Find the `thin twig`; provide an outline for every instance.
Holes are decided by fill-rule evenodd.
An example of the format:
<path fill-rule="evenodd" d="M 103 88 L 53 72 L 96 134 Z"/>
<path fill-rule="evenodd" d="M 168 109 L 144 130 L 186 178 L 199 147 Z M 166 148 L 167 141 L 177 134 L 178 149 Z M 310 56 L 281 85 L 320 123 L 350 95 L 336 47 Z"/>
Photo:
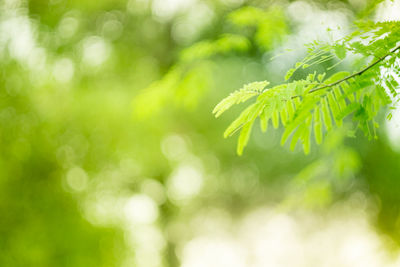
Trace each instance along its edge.
<path fill-rule="evenodd" d="M 385 59 L 390 55 L 400 49 L 400 45 L 390 51 L 389 53 L 381 57 L 374 62 L 370 65 L 363 69 L 358 72 L 355 73 L 333 83 L 318 87 L 311 90 L 307 93 L 312 93 L 316 91 L 324 89 L 330 87 L 332 87 L 345 81 L 357 76 L 361 75 Z"/>

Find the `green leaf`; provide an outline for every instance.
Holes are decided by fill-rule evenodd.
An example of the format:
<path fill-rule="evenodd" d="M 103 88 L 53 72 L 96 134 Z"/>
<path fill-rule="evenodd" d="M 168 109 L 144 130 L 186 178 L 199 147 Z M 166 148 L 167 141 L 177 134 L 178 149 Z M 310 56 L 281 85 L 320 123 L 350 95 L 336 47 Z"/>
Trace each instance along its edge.
<path fill-rule="evenodd" d="M 364 107 L 360 105 L 359 109 L 356 110 L 354 114 L 354 120 L 357 120 L 361 122 L 359 123 L 366 121 L 368 119 L 368 115 Z"/>
<path fill-rule="evenodd" d="M 311 116 L 307 118 L 304 125 L 304 129 L 301 138 L 302 143 L 303 141 L 303 150 L 306 156 L 307 155 L 308 155 L 310 151 L 310 146 L 311 130 L 312 118 Z"/>
<path fill-rule="evenodd" d="M 294 103 L 296 109 L 301 105 L 301 101 L 299 97 L 297 97 L 293 99 L 293 103 Z"/>
<path fill-rule="evenodd" d="M 304 112 L 299 116 L 295 117 L 295 119 L 290 122 L 285 128 L 285 130 L 283 134 L 282 135 L 281 141 L 281 145 L 285 145 L 284 144 L 287 140 L 292 132 L 294 132 L 296 128 L 305 123 L 303 122 L 310 119 L 312 115 L 310 112 Z"/>
<path fill-rule="evenodd" d="M 239 117 L 232 122 L 225 131 L 224 133 L 224 137 L 226 138 L 229 136 L 230 136 L 238 130 L 246 123 L 251 120 L 248 118 L 255 115 L 257 111 L 257 107 L 256 103 L 254 103 L 246 108 L 239 116 Z"/>
<path fill-rule="evenodd" d="M 284 108 L 280 111 L 280 116 L 283 127 L 284 125 L 285 127 L 288 119 L 288 116 L 286 108 Z"/>
<path fill-rule="evenodd" d="M 356 91 L 355 96 L 355 98 L 356 100 L 361 102 L 362 98 L 361 100 L 362 97 L 362 93 L 360 91 L 361 90 Z"/>
<path fill-rule="evenodd" d="M 329 108 L 328 103 L 326 99 L 326 97 L 323 97 L 321 101 L 321 107 L 323 116 L 323 120 L 327 131 L 329 132 L 332 128 L 332 122 Z"/>
<path fill-rule="evenodd" d="M 293 151 L 295 148 L 298 141 L 303 135 L 306 127 L 305 128 L 305 124 L 301 124 L 298 128 L 296 132 L 293 135 L 292 140 L 291 138 L 290 149 Z"/>
<path fill-rule="evenodd" d="M 336 124 L 337 126 L 341 126 L 342 125 L 342 121 L 338 119 L 337 118 L 340 112 L 339 107 L 334 96 L 332 92 L 329 92 L 327 95 L 329 104 L 331 108 L 332 113 Z"/>
<path fill-rule="evenodd" d="M 264 132 L 266 132 L 268 127 L 268 122 L 271 117 L 273 111 L 275 107 L 276 106 L 268 105 L 267 106 L 266 105 L 260 115 L 260 122 L 261 130 Z"/>
<path fill-rule="evenodd" d="M 361 105 L 358 103 L 354 102 L 352 103 L 351 103 L 344 109 L 338 114 L 338 119 L 342 120 L 350 114 L 356 111 L 361 108 Z"/>
<path fill-rule="evenodd" d="M 251 122 L 248 122 L 243 126 L 240 134 L 238 139 L 237 152 L 238 156 L 242 155 L 244 148 L 247 144 L 251 133 L 252 126 L 254 121 L 249 121 Z"/>
<path fill-rule="evenodd" d="M 326 84 L 331 84 L 338 81 L 343 79 L 349 76 L 350 75 L 349 72 L 343 71 L 342 72 L 338 72 L 334 74 L 328 78 L 323 82 Z"/>
<path fill-rule="evenodd" d="M 297 95 L 301 95 L 303 94 L 304 84 L 305 83 L 298 82 L 294 82 L 295 86 L 295 94 Z"/>
<path fill-rule="evenodd" d="M 316 72 L 308 74 L 307 79 L 306 80 L 310 82 L 313 82 L 315 78 Z"/>
<path fill-rule="evenodd" d="M 321 144 L 322 142 L 323 135 L 322 130 L 322 121 L 320 107 L 321 106 L 317 105 L 314 111 L 314 133 L 315 139 L 317 144 Z"/>
<path fill-rule="evenodd" d="M 342 60 L 346 57 L 346 53 L 347 51 L 344 45 L 339 45 L 339 44 L 334 47 L 334 49 L 335 53 L 338 58 Z"/>
<path fill-rule="evenodd" d="M 335 86 L 333 89 L 334 94 L 337 101 L 339 105 L 340 110 L 342 110 L 346 108 L 346 102 L 343 96 L 342 92 L 338 86 Z"/>
<path fill-rule="evenodd" d="M 326 74 L 327 73 L 322 73 L 324 74 L 319 74 L 317 77 L 318 81 L 321 82 L 322 82 Z"/>
<path fill-rule="evenodd" d="M 364 95 L 363 104 L 362 104 L 366 111 L 367 115 L 367 120 L 369 120 L 373 118 L 374 114 L 373 105 L 371 99 L 372 98 L 368 95 Z"/>
<path fill-rule="evenodd" d="M 275 110 L 274 112 L 273 110 L 272 117 L 272 123 L 274 128 L 277 129 L 279 126 L 279 112 Z"/>
<path fill-rule="evenodd" d="M 346 97 L 352 102 L 356 101 L 355 100 L 353 92 L 352 92 L 350 87 L 346 82 L 342 82 L 344 83 L 340 83 L 342 84 L 340 85 L 344 92 Z"/>
<path fill-rule="evenodd" d="M 290 79 L 296 70 L 297 69 L 289 69 L 286 74 L 285 77 L 285 79 L 286 81 Z"/>
<path fill-rule="evenodd" d="M 392 101 L 389 95 L 388 95 L 383 87 L 379 85 L 378 86 L 377 84 L 376 89 L 377 94 L 382 101 L 383 103 L 383 105 L 387 105 L 392 103 Z"/>
<path fill-rule="evenodd" d="M 256 82 L 250 83 L 244 86 L 243 88 L 232 93 L 227 97 L 225 98 L 214 108 L 213 113 L 214 113 L 216 117 L 218 117 L 234 105 L 237 104 L 244 102 L 248 100 L 254 96 L 259 95 L 262 91 L 269 83 L 268 81 L 259 81 L 261 82 Z"/>
<path fill-rule="evenodd" d="M 314 95 L 307 95 L 303 100 L 299 106 L 298 106 L 294 116 L 294 119 L 299 119 L 304 120 L 306 117 L 310 116 L 310 111 L 312 111 L 315 107 L 316 104 L 320 101 L 320 97 L 316 95 L 312 94 Z"/>
<path fill-rule="evenodd" d="M 295 113 L 295 109 L 294 104 L 292 100 L 288 100 L 286 103 L 286 108 L 288 116 L 288 121 L 291 121 L 293 118 Z"/>

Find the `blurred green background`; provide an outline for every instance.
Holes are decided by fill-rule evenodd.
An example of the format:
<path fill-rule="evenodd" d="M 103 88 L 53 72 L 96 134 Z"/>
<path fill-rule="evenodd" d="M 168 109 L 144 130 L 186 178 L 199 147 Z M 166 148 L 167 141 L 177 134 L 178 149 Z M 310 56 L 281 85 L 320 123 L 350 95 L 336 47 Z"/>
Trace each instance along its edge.
<path fill-rule="evenodd" d="M 334 40 L 348 33 L 354 20 L 363 16 L 376 20 L 398 19 L 400 8 L 399 2 L 382 2 L 369 13 L 375 2 L 357 1 L 181 0 L 31 0 L 1 0 L 0 5 L 0 266 L 83 266 L 182 266 L 186 267 L 209 266 L 400 266 L 397 248 L 400 238 L 400 142 L 399 115 L 395 112 L 391 123 L 385 123 L 383 113 L 379 140 L 369 141 L 361 135 L 348 139 L 344 130 L 332 133 L 322 147 L 313 146 L 312 155 L 304 156 L 300 148 L 292 152 L 286 147 L 279 147 L 279 130 L 262 133 L 257 129 L 242 157 L 235 154 L 236 138 L 222 139 L 223 131 L 236 114 L 232 112 L 217 120 L 211 113 L 214 106 L 230 92 L 249 82 L 266 79 L 273 83 L 282 82 L 285 71 L 305 54 L 304 44 L 316 39 Z M 355 66 L 350 60 L 336 69 Z"/>

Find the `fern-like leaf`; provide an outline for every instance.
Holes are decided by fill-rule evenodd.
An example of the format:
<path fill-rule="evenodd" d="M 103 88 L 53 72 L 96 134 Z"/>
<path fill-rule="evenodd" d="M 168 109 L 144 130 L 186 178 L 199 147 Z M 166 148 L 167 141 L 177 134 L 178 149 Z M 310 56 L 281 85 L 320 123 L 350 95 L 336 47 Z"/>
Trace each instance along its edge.
<path fill-rule="evenodd" d="M 259 95 L 263 90 L 263 89 L 270 83 L 266 81 L 262 81 L 260 82 L 254 82 L 246 85 L 242 88 L 232 93 L 227 97 L 225 98 L 214 108 L 213 113 L 214 113 L 216 117 L 218 117 L 234 105 L 237 104 L 244 102 L 255 96 Z"/>
<path fill-rule="evenodd" d="M 339 60 L 345 59 L 349 53 L 368 55 L 379 53 L 371 63 L 362 69 L 352 74 L 346 71 L 337 72 L 325 79 L 325 73 L 310 73 L 305 79 L 294 81 L 276 86 L 266 90 L 264 84 L 250 84 L 232 94 L 218 104 L 214 110 L 214 114 L 218 116 L 234 105 L 245 101 L 258 94 L 257 100 L 241 113 L 225 132 L 225 137 L 242 128 L 238 145 L 238 154 L 241 154 L 248 140 L 254 120 L 259 116 L 262 131 L 266 132 L 270 118 L 275 129 L 281 123 L 285 129 L 281 139 L 281 145 L 285 144 L 292 135 L 289 147 L 293 150 L 298 142 L 301 141 L 305 155 L 310 152 L 312 131 L 314 132 L 315 142 L 321 144 L 325 133 L 342 126 L 344 119 L 352 114 L 359 127 L 369 138 L 376 137 L 376 128 L 379 127 L 375 120 L 379 110 L 386 105 L 393 103 L 395 99 L 399 98 L 397 72 L 393 70 L 381 75 L 382 69 L 391 68 L 394 63 L 393 56 L 400 50 L 400 46 L 395 46 L 400 35 L 400 23 L 362 23 L 358 25 L 360 31 L 353 33 L 332 45 L 314 43 L 309 46 L 309 53 L 304 59 L 287 72 L 285 79 L 289 79 L 298 68 L 306 69 L 313 65 L 328 61 L 335 57 Z M 374 37 L 368 44 L 359 42 L 359 38 Z M 381 42 L 381 36 L 388 34 L 382 28 L 392 30 Z M 381 49 L 386 47 L 386 52 Z M 375 66 L 381 66 L 380 70 Z"/>

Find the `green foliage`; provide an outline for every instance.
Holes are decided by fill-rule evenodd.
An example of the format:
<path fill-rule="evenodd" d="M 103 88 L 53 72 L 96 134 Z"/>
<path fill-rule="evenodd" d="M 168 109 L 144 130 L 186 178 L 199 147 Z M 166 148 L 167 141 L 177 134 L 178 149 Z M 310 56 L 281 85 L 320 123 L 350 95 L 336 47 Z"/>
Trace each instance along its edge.
<path fill-rule="evenodd" d="M 268 214 L 271 209 L 280 213 L 279 203 L 292 204 L 293 209 L 321 207 L 325 210 L 354 192 L 364 192 L 367 199 L 377 200 L 369 213 L 364 197 L 351 200 L 350 210 L 356 202 L 373 218 L 378 213 L 381 221 L 391 226 L 399 240 L 397 204 L 400 200 L 399 164 L 400 156 L 385 138 L 372 143 L 347 138 L 354 127 L 348 117 L 355 116 L 357 124 L 368 133 L 368 127 L 359 122 L 373 118 L 368 124 L 371 136 L 383 117 L 367 110 L 396 101 L 398 85 L 392 74 L 396 63 L 389 57 L 362 75 L 328 88 L 310 92 L 328 82 L 327 78 L 339 71 L 324 68 L 329 64 L 349 67 L 354 58 L 363 64 L 372 64 L 374 54 L 383 55 L 393 47 L 367 29 L 376 26 L 360 26 L 353 39 L 339 41 L 331 45 L 316 43 L 309 45 L 309 52 L 318 56 L 301 65 L 286 86 L 277 86 L 273 62 L 266 61 L 282 43 L 290 29 L 298 35 L 310 20 L 285 16 L 286 8 L 297 4 L 292 1 L 185 1 L 174 16 L 160 12 L 160 1 L 125 0 L 69 1 L 18 0 L 0 2 L 0 126 L 0 266 L 12 267 L 29 266 L 85 267 L 139 266 L 188 266 L 187 257 L 174 252 L 179 248 L 193 250 L 191 244 L 206 234 L 195 221 L 217 222 L 223 230 L 249 218 L 258 224 L 260 205 Z M 228 132 L 239 135 L 238 153 L 242 153 L 252 136 L 256 137 L 258 147 L 242 158 L 236 158 L 230 142 L 220 142 L 226 124 L 211 117 L 212 105 L 242 84 L 248 84 L 234 94 L 217 109 L 227 121 L 235 119 L 232 111 L 249 109 Z M 281 126 L 288 147 L 302 146 L 308 152 L 314 141 L 321 144 L 319 151 L 310 157 L 274 148 L 280 137 L 273 133 L 263 140 L 257 123 L 264 132 Z M 308 1 L 301 3 L 316 9 L 323 5 L 327 10 L 338 5 L 346 18 L 355 16 L 354 1 L 329 1 L 329 5 L 320 0 L 315 5 Z M 339 115 L 334 119 L 327 94 L 337 102 Z M 198 264 L 210 265 L 201 258 L 204 250 L 200 243 Z M 351 76 L 351 71 L 332 78 L 332 82 Z M 373 76 L 378 68 L 383 71 L 380 84 Z M 136 117 L 145 119 L 131 121 L 132 98 Z M 181 45 L 198 40 L 192 47 L 183 50 Z M 395 31 L 389 22 L 381 32 Z M 293 51 L 293 58 L 301 57 L 302 49 Z M 239 3 L 256 6 L 236 9 Z M 326 117 L 331 126 L 329 133 L 325 127 Z M 322 102 L 326 103 L 327 117 L 323 113 Z M 286 97 L 281 96 L 288 87 L 291 93 Z M 336 127 L 335 120 L 343 121 L 341 127 Z M 323 71 L 318 61 L 325 62 Z M 369 49 L 373 38 L 377 43 Z M 382 126 L 378 134 L 388 129 Z M 224 15 L 234 8 L 232 15 Z"/>
<path fill-rule="evenodd" d="M 233 105 L 238 104 L 244 102 L 257 95 L 270 83 L 266 81 L 261 81 L 263 82 L 254 82 L 246 85 L 241 89 L 232 93 L 226 98 L 217 105 L 213 111 L 214 112 L 216 117 L 218 117 L 224 112 L 233 106 Z"/>
<path fill-rule="evenodd" d="M 171 103 L 177 106 L 184 107 L 188 109 L 192 109 L 197 106 L 198 101 L 211 86 L 211 71 L 213 66 L 211 62 L 207 61 L 203 61 L 192 66 L 180 65 L 176 66 L 169 71 L 162 80 L 153 83 L 145 90 L 140 93 L 133 101 L 134 111 L 135 117 L 142 119 L 150 116 L 158 112 L 166 105 Z"/>
<path fill-rule="evenodd" d="M 289 191 L 290 191 L 289 197 L 284 201 L 283 206 L 288 208 L 299 205 L 308 208 L 326 208 L 333 200 L 333 196 L 348 187 L 350 183 L 354 182 L 351 178 L 355 176 L 360 170 L 361 166 L 361 159 L 359 155 L 353 148 L 346 146 L 344 141 L 349 124 L 344 124 L 343 127 L 334 129 L 326 135 L 325 141 L 322 145 L 321 156 L 314 160 L 295 175 L 294 179 L 290 183 Z"/>
<path fill-rule="evenodd" d="M 282 9 L 276 7 L 272 7 L 267 10 L 254 7 L 243 7 L 232 12 L 227 16 L 227 21 L 234 26 L 238 33 L 223 34 L 218 38 L 214 40 L 206 40 L 200 41 L 185 49 L 180 53 L 179 60 L 163 77 L 161 80 L 155 82 L 143 90 L 133 101 L 134 113 L 137 118 L 145 118 L 155 114 L 166 105 L 174 104 L 179 107 L 194 108 L 212 85 L 212 76 L 211 71 L 213 66 L 212 59 L 223 56 L 227 57 L 248 52 L 252 46 L 262 51 L 266 51 L 273 48 L 278 44 L 282 42 L 284 37 L 288 32 L 287 23 Z M 215 109 L 217 117 L 224 111 L 222 107 L 229 108 L 228 103 L 236 104 L 245 101 L 258 94 L 258 88 L 262 83 L 253 83 L 243 88 L 243 90 L 230 96 Z M 247 34 L 245 27 L 254 29 L 254 34 Z M 276 126 L 278 121 L 274 120 Z"/>
<path fill-rule="evenodd" d="M 287 24 L 282 9 L 275 7 L 265 10 L 249 6 L 237 10 L 233 12 L 228 16 L 228 20 L 233 24 L 240 27 L 251 27 L 255 28 L 254 38 L 257 44 L 262 48 L 267 50 L 272 48 L 276 44 L 282 41 L 283 36 L 285 36 L 288 32 Z"/>
<path fill-rule="evenodd" d="M 294 149 L 298 141 L 302 142 L 305 155 L 309 153 L 311 133 L 313 128 L 316 143 L 320 144 L 325 134 L 343 125 L 343 120 L 353 114 L 353 120 L 366 136 L 377 138 L 376 129 L 378 125 L 375 120 L 379 110 L 383 107 L 393 103 L 397 96 L 398 85 L 394 76 L 398 70 L 398 66 L 394 64 L 400 48 L 397 44 L 400 36 L 400 22 L 373 23 L 369 22 L 356 22 L 358 29 L 346 37 L 331 44 L 322 44 L 316 41 L 308 45 L 308 55 L 287 72 L 285 79 L 289 80 L 298 69 L 302 69 L 334 59 L 338 61 L 333 67 L 345 59 L 349 55 L 360 55 L 366 58 L 366 66 L 352 74 L 345 71 L 333 73 L 329 78 L 324 79 L 326 73 L 310 73 L 307 78 L 289 82 L 261 90 L 257 83 L 252 83 L 246 86 L 245 94 L 241 89 L 219 103 L 213 113 L 218 117 L 234 104 L 246 101 L 251 97 L 258 94 L 256 101 L 243 111 L 235 121 L 229 126 L 224 135 L 226 137 L 241 129 L 245 131 L 244 137 L 240 136 L 238 146 L 238 154 L 241 154 L 244 147 L 248 141 L 250 129 L 256 118 L 260 118 L 262 131 L 266 131 L 269 119 L 271 119 L 274 127 L 278 128 L 280 120 L 285 129 L 282 135 L 281 144 L 284 145 L 292 135 L 290 149 Z M 383 71 L 386 75 L 382 75 Z"/>
<path fill-rule="evenodd" d="M 196 60 L 205 59 L 216 55 L 220 55 L 227 54 L 231 52 L 242 52 L 248 50 L 250 45 L 249 40 L 245 36 L 233 34 L 225 34 L 216 40 L 211 41 L 209 40 L 199 42 L 182 51 L 181 56 L 181 61 L 188 62 Z"/>

